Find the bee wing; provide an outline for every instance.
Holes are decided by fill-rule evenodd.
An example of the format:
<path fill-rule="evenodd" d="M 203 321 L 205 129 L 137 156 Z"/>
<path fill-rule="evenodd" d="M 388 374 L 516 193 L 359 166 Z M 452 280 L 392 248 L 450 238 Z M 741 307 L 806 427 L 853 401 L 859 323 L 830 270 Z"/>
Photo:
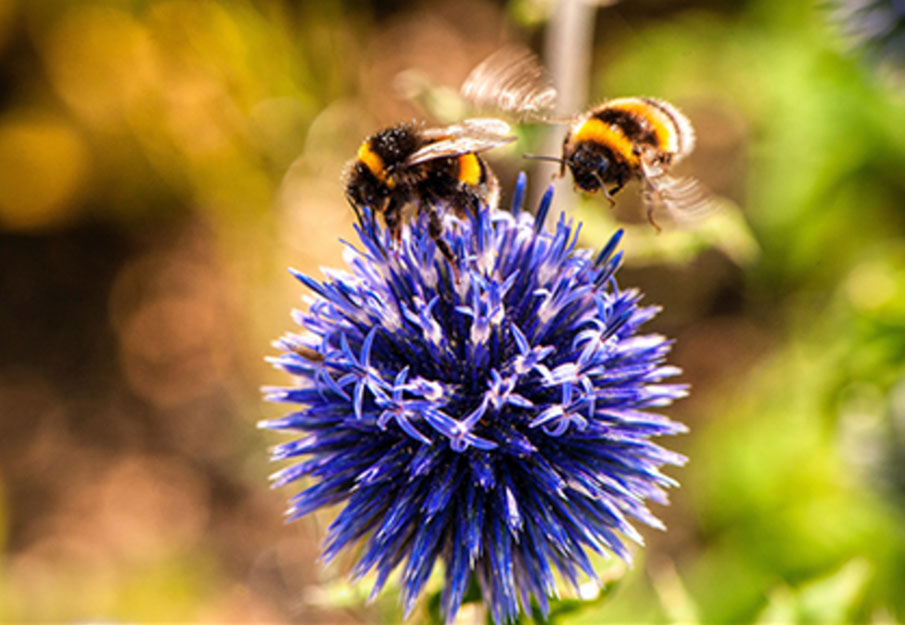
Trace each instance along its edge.
<path fill-rule="evenodd" d="M 413 153 L 406 161 L 406 165 L 414 165 L 435 159 L 485 151 L 514 141 L 517 137 L 508 135 L 510 128 L 508 124 L 501 120 L 487 118 L 466 120 L 459 124 L 442 128 L 428 129 L 421 134 L 427 138 L 437 138 L 437 140 L 429 143 Z"/>
<path fill-rule="evenodd" d="M 502 111 L 517 118 L 547 119 L 556 105 L 557 92 L 547 72 L 535 55 L 529 50 L 519 47 L 506 47 L 494 53 L 473 69 L 460 88 L 461 95 L 479 108 Z"/>
<path fill-rule="evenodd" d="M 437 140 L 464 137 L 487 137 L 492 140 L 498 138 L 515 139 L 508 136 L 511 132 L 511 126 L 506 121 L 496 118 L 468 118 L 457 124 L 441 127 L 423 129 L 420 134 L 425 138 Z"/>
<path fill-rule="evenodd" d="M 641 159 L 643 184 L 642 199 L 648 211 L 648 217 L 653 224 L 652 214 L 655 209 L 662 207 L 678 222 L 688 224 L 699 221 L 718 208 L 718 201 L 697 179 L 690 177 L 675 177 L 668 174 L 658 165 L 649 163 Z"/>

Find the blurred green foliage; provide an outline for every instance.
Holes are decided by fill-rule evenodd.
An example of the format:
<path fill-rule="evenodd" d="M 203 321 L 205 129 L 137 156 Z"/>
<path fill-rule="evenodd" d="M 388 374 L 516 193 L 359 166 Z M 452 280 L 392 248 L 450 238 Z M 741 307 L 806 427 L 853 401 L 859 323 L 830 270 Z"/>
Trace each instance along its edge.
<path fill-rule="evenodd" d="M 893 489 L 902 487 L 902 416 L 889 398 L 905 372 L 905 275 L 901 275 L 905 211 L 905 87 L 878 77 L 854 55 L 845 55 L 819 8 L 802 3 L 752 2 L 729 19 L 698 11 L 648 29 L 630 45 L 618 45 L 601 76 L 601 92 L 669 93 L 671 98 L 715 100 L 745 116 L 751 162 L 741 203 L 762 253 L 746 270 L 746 314 L 766 319 L 780 342 L 752 369 L 740 370 L 710 406 L 689 453 L 692 460 L 682 481 L 693 504 L 702 551 L 680 561 L 679 570 L 703 622 L 858 622 L 905 618 L 905 508 Z"/>

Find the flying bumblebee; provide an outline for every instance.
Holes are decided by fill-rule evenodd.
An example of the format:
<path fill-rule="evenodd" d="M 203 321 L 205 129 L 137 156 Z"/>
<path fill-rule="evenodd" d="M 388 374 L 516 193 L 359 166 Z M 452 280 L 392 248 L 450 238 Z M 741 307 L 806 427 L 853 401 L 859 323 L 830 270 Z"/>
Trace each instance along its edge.
<path fill-rule="evenodd" d="M 711 203 L 711 197 L 694 178 L 673 178 L 669 169 L 693 151 L 695 136 L 691 123 L 677 108 L 665 101 L 644 97 L 626 97 L 609 100 L 570 120 L 556 120 L 550 115 L 556 95 L 548 77 L 533 54 L 505 49 L 490 57 L 472 71 L 461 91 L 479 104 L 520 112 L 528 119 L 570 125 L 563 141 L 561 157 L 524 155 L 529 158 L 560 162 L 560 177 L 569 169 L 576 187 L 590 193 L 600 192 L 613 205 L 614 197 L 631 179 L 640 179 L 648 221 L 660 231 L 654 219 L 655 210 L 662 207 L 681 220 L 702 212 Z"/>
<path fill-rule="evenodd" d="M 577 118 L 570 127 L 563 141 L 560 175 L 564 175 L 567 165 L 577 187 L 591 193 L 599 191 L 614 205 L 613 197 L 631 179 L 640 179 L 642 186 L 642 196 L 648 220 L 656 229 L 661 230 L 654 219 L 654 210 L 661 206 L 678 218 L 689 217 L 705 209 L 710 202 L 710 196 L 694 178 L 675 178 L 669 174 L 670 168 L 694 150 L 695 136 L 690 121 L 672 105 L 665 101 L 644 97 L 625 97 L 607 101 Z"/>
<path fill-rule="evenodd" d="M 386 128 L 366 138 L 360 146 L 356 158 L 348 165 L 345 178 L 346 196 L 361 224 L 363 208 L 370 207 L 372 216 L 380 212 L 395 243 L 400 240 L 404 210 L 413 205 L 417 217 L 427 211 L 429 234 L 455 271 L 457 265 L 452 251 L 441 235 L 443 231 L 442 209 L 450 209 L 459 217 L 477 210 L 479 204 L 496 205 L 499 194 L 498 180 L 479 153 L 515 141 L 515 136 L 509 136 L 511 126 L 503 120 L 490 118 L 475 118 L 444 127 L 423 127 L 413 124 L 400 124 Z"/>

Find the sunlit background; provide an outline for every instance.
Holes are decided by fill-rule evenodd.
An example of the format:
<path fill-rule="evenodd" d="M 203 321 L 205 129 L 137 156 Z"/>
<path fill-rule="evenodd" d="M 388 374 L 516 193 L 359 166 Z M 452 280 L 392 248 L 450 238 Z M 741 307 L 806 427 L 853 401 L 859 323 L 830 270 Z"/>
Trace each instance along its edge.
<path fill-rule="evenodd" d="M 548 33 L 557 7 L 543 0 L 407 2 L 297 2 L 274 0 L 0 0 L 0 595 L 0 621 L 260 621 L 310 623 L 397 623 L 401 615 L 393 588 L 366 607 L 367 588 L 346 585 L 347 559 L 325 567 L 315 561 L 330 511 L 283 525 L 284 492 L 268 490 L 267 447 L 283 440 L 255 429 L 255 422 L 281 413 L 260 400 L 259 385 L 288 382 L 263 361 L 304 291 L 285 269 L 341 265 L 339 238 L 354 236 L 340 176 L 362 137 L 386 125 L 415 117 L 438 121 L 455 106 L 449 95 L 474 64 L 506 42 L 519 41 L 555 58 Z M 697 228 L 654 230 L 642 222 L 635 185 L 622 192 L 615 212 L 599 199 L 582 199 L 565 184 L 555 205 L 584 219 L 587 246 L 604 242 L 620 220 L 629 222 L 621 284 L 643 287 L 647 301 L 665 306 L 652 329 L 677 338 L 674 357 L 695 391 L 669 413 L 689 424 L 692 433 L 665 444 L 690 456 L 689 466 L 669 472 L 682 483 L 669 508 L 657 509 L 669 531 L 647 530 L 633 570 L 602 566 L 613 581 L 588 604 L 562 603 L 555 622 L 885 622 L 905 620 L 905 87 L 892 59 L 858 43 L 836 2 L 643 0 L 595 8 L 590 50 L 587 83 L 590 104 L 615 95 L 651 95 L 672 101 L 690 116 L 699 134 L 698 148 L 680 171 L 697 176 L 722 199 L 722 209 Z M 540 149 L 542 129 L 526 128 L 517 147 L 493 159 L 507 197 L 524 152 Z M 400 87 L 415 81 L 422 98 L 401 99 Z M 460 622 L 482 623 L 481 613 L 465 606 Z M 546 172 L 531 178 L 536 191 L 550 181 Z M 427 600 L 412 622 L 429 621 Z"/>

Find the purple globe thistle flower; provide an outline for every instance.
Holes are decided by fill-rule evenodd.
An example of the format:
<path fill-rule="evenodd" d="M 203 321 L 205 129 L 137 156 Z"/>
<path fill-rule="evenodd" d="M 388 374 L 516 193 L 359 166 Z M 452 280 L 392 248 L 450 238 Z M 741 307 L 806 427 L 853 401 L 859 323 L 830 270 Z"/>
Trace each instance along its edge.
<path fill-rule="evenodd" d="M 623 539 L 642 541 L 631 520 L 662 528 L 644 502 L 667 503 L 663 488 L 677 484 L 659 471 L 664 464 L 682 465 L 686 459 L 653 443 L 650 438 L 686 431 L 684 426 L 651 411 L 687 394 L 685 385 L 662 383 L 680 371 L 663 363 L 672 343 L 660 335 L 637 333 L 659 310 L 639 305 L 639 291 L 619 289 L 613 277 L 623 253 L 614 253 L 622 234 L 618 231 L 597 255 L 575 249 L 579 231 L 561 215 L 552 234 L 542 228 L 553 194 L 549 188 L 535 217 L 521 211 L 526 179 L 520 175 L 511 213 L 483 208 L 444 234 L 460 263 L 455 273 L 436 249 L 424 221 L 415 222 L 392 251 L 388 233 L 372 224 L 357 228 L 362 249 L 347 248 L 348 272 L 329 271 L 324 282 L 293 272 L 314 293 L 308 311 L 294 314 L 304 333 L 286 335 L 275 344 L 284 352 L 272 364 L 298 377 L 298 386 L 265 389 L 269 400 L 301 405 L 300 410 L 259 425 L 302 435 L 273 449 L 273 460 L 299 459 L 272 476 L 275 488 L 306 477 L 308 486 L 290 500 L 288 516 L 294 520 L 326 505 L 345 505 L 329 528 L 323 549 L 324 561 L 353 546 L 361 548 L 353 578 L 376 572 L 373 598 L 399 566 L 405 615 L 409 615 L 438 558 L 446 567 L 441 603 L 447 622 L 452 621 L 474 574 L 496 623 L 514 620 L 533 598 L 546 615 L 549 596 L 558 596 L 554 569 L 577 586 L 579 572 L 598 580 L 587 550 L 631 558 Z"/>

